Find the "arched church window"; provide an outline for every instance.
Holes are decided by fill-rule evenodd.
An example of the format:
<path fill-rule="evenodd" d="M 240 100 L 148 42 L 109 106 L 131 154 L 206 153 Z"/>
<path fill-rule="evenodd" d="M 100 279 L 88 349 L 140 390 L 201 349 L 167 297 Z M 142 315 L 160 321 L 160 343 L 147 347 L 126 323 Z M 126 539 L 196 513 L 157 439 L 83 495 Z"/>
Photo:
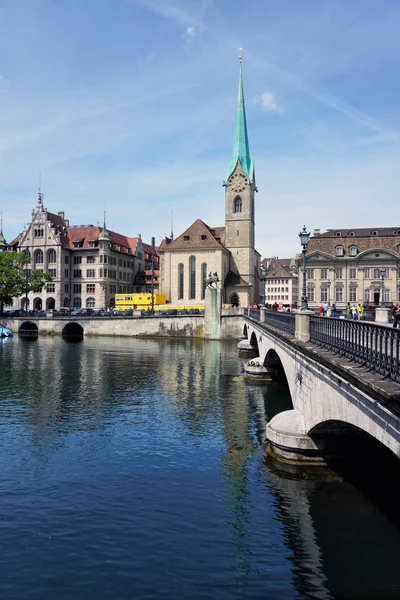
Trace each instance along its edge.
<path fill-rule="evenodd" d="M 206 263 L 202 263 L 201 269 L 202 285 L 202 290 L 201 299 L 204 299 L 205 297 L 206 282 L 207 276 L 207 265 Z"/>
<path fill-rule="evenodd" d="M 43 254 L 42 250 L 36 250 L 34 256 L 35 265 L 38 264 L 42 264 L 43 262 Z"/>
<path fill-rule="evenodd" d="M 240 196 L 237 196 L 234 200 L 234 213 L 241 213 L 242 211 L 242 200 Z"/>
<path fill-rule="evenodd" d="M 54 249 L 50 249 L 48 252 L 48 263 L 51 264 L 56 263 L 56 253 Z"/>
<path fill-rule="evenodd" d="M 190 280 L 190 291 L 189 298 L 191 299 L 195 299 L 196 297 L 196 258 L 195 256 L 191 256 L 189 260 Z"/>
<path fill-rule="evenodd" d="M 183 300 L 184 296 L 184 266 L 181 262 L 178 266 L 178 298 Z"/>

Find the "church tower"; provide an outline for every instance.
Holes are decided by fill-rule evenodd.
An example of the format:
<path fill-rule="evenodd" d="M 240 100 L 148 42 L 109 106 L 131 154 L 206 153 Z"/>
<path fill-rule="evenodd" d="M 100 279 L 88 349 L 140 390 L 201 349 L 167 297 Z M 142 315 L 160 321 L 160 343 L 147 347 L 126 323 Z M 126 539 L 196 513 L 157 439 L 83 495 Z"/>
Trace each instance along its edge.
<path fill-rule="evenodd" d="M 250 302 L 258 301 L 258 255 L 255 250 L 255 207 L 254 198 L 256 189 L 254 164 L 249 148 L 243 86 L 242 73 L 242 57 L 240 57 L 239 85 L 235 137 L 232 155 L 229 159 L 225 185 L 226 206 L 225 211 L 225 246 L 230 252 L 230 272 L 238 277 L 236 281 L 236 292 L 241 288 L 241 304 L 245 303 L 244 294 Z M 229 295 L 236 293 L 231 289 L 227 289 L 226 302 L 230 301 Z M 234 279 L 231 277 L 231 285 Z"/>

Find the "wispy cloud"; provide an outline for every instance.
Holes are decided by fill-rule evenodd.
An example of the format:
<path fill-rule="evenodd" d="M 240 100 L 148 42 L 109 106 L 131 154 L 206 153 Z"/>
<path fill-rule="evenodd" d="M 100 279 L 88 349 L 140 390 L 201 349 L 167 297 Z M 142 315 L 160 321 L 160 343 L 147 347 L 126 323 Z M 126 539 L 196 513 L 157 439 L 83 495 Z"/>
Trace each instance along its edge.
<path fill-rule="evenodd" d="M 196 26 L 201 28 L 202 23 L 191 14 L 188 12 L 165 0 L 134 0 L 138 5 L 149 10 L 155 14 L 169 20 L 171 20 L 182 26 L 190 28 Z"/>
<path fill-rule="evenodd" d="M 196 34 L 196 32 L 195 27 L 191 26 L 192 27 L 187 27 L 185 31 L 184 37 L 187 42 L 189 42 L 195 38 Z"/>
<path fill-rule="evenodd" d="M 279 114 L 283 114 L 283 109 L 278 103 L 277 99 L 272 93 L 268 92 L 264 92 L 261 96 L 256 96 L 254 99 L 254 104 L 256 104 L 264 110 L 268 112 L 274 112 Z"/>

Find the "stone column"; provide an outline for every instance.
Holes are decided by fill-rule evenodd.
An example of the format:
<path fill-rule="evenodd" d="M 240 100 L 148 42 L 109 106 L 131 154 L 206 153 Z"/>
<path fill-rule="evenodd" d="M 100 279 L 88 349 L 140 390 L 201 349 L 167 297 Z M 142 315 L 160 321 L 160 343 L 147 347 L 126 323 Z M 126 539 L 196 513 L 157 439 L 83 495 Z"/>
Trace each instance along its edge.
<path fill-rule="evenodd" d="M 220 339 L 221 320 L 222 300 L 222 290 L 220 284 L 216 283 L 212 285 L 207 285 L 205 292 L 205 305 L 204 328 L 203 334 L 205 339 Z"/>
<path fill-rule="evenodd" d="M 265 322 L 265 315 L 266 309 L 262 307 L 260 310 L 260 322 Z"/>
<path fill-rule="evenodd" d="M 313 311 L 307 310 L 302 311 L 298 309 L 295 313 L 295 339 L 307 343 L 310 339 L 310 316 L 314 314 Z"/>

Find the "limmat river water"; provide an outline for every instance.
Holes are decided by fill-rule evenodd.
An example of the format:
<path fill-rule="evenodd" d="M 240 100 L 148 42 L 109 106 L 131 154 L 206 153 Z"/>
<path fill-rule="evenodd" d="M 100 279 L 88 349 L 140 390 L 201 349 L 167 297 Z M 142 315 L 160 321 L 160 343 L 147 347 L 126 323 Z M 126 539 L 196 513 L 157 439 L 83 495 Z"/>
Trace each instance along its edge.
<path fill-rule="evenodd" d="M 265 424 L 275 413 L 292 406 L 287 389 L 276 382 L 263 385 L 246 383 L 243 378 L 243 360 L 237 356 L 236 343 L 108 338 L 89 339 L 73 344 L 59 338 L 28 341 L 15 338 L 0 344 L 0 597 L 10 600 L 226 599 L 400 599 L 400 530 L 347 481 L 299 478 L 281 471 L 264 458 Z"/>

